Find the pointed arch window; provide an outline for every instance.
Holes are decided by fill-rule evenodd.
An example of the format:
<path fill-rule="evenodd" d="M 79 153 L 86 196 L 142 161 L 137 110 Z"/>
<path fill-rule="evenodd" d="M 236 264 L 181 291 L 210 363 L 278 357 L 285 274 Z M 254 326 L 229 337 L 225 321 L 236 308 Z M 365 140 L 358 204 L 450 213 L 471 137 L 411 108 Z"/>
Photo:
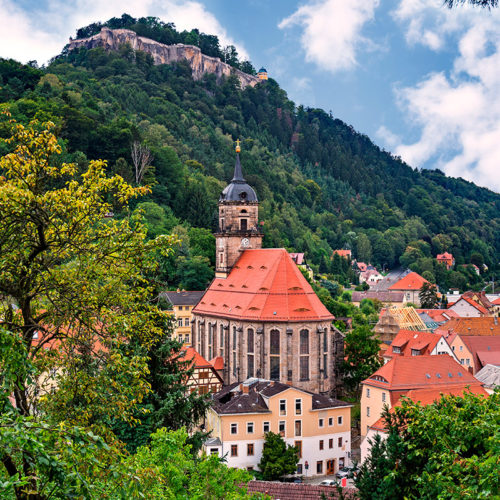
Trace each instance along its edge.
<path fill-rule="evenodd" d="M 280 334 L 279 330 L 274 329 L 270 331 L 270 380 L 279 380 L 280 376 Z"/>
<path fill-rule="evenodd" d="M 300 331 L 299 354 L 300 362 L 299 371 L 300 380 L 309 380 L 309 331 L 305 329 Z"/>

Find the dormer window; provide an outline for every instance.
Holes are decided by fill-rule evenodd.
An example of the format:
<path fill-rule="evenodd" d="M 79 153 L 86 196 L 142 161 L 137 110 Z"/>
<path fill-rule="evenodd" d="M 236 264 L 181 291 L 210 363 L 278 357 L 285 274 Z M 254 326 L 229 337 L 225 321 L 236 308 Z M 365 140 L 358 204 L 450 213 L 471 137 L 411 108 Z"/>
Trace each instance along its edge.
<path fill-rule="evenodd" d="M 411 352 L 412 356 L 417 356 L 421 355 L 421 351 L 418 349 L 412 349 Z"/>
<path fill-rule="evenodd" d="M 239 195 L 242 200 L 245 200 L 247 197 L 247 193 L 244 191 L 242 191 Z"/>
<path fill-rule="evenodd" d="M 401 348 L 399 347 L 393 346 L 392 350 L 394 351 L 392 352 L 398 354 L 401 353 Z"/>

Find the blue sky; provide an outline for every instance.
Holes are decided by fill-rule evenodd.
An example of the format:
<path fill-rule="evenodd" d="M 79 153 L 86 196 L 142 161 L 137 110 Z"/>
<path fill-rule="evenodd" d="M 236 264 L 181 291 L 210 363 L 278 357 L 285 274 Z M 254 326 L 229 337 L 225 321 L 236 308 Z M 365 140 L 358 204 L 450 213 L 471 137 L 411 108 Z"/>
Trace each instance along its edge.
<path fill-rule="evenodd" d="M 25 61 L 36 59 L 41 63 L 59 52 L 78 27 L 127 12 L 133 16 L 154 15 L 165 21 L 173 21 L 181 30 L 196 27 L 208 33 L 217 34 L 224 44 L 232 43 L 258 67 L 263 65 L 297 104 L 323 108 L 367 135 L 380 146 L 400 156 L 414 167 L 439 168 L 450 175 L 463 177 L 500 193 L 500 12 L 461 7 L 450 11 L 442 6 L 442 0 L 143 0 L 0 0 L 0 56 Z"/>

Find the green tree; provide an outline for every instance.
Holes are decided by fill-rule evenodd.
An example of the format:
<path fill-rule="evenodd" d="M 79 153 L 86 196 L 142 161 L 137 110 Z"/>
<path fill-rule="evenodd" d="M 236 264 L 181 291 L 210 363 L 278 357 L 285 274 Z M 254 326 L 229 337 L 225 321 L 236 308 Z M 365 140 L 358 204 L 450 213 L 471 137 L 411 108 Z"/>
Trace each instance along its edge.
<path fill-rule="evenodd" d="M 210 265 L 208 258 L 200 256 L 195 256 L 191 258 L 179 257 L 178 261 L 177 276 L 180 283 L 180 287 L 186 290 L 204 290 L 207 286 L 209 282 L 214 276 L 214 272 Z"/>
<path fill-rule="evenodd" d="M 378 355 L 380 348 L 380 342 L 374 335 L 369 326 L 364 325 L 355 328 L 345 336 L 345 341 L 344 360 L 342 366 L 343 379 L 346 389 L 358 393 L 360 382 L 367 378 L 381 366 Z"/>
<path fill-rule="evenodd" d="M 433 309 L 436 305 L 438 303 L 438 299 L 436 286 L 430 283 L 424 282 L 419 292 L 419 296 L 421 307 L 427 309 Z"/>
<path fill-rule="evenodd" d="M 356 242 L 357 248 L 357 252 L 356 256 L 357 260 L 366 263 L 370 263 L 372 256 L 372 249 L 370 241 L 368 237 L 363 233 L 358 235 Z"/>
<path fill-rule="evenodd" d="M 295 473 L 299 459 L 298 451 L 296 447 L 286 444 L 283 438 L 277 433 L 270 432 L 265 434 L 265 440 L 261 460 L 259 464 L 260 472 L 264 480 L 279 480 L 285 475 Z"/>

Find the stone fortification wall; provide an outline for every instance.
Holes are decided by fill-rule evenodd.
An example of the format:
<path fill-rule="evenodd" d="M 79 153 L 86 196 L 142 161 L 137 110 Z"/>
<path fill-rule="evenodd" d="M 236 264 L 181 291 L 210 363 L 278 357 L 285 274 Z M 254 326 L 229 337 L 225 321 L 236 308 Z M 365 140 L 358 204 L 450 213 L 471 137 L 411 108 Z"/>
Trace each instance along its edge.
<path fill-rule="evenodd" d="M 128 43 L 133 49 L 149 53 L 153 58 L 155 64 L 168 64 L 182 60 L 187 60 L 192 69 L 192 75 L 195 80 L 201 79 L 205 73 L 214 73 L 218 80 L 223 76 L 234 75 L 238 77 L 242 88 L 255 85 L 260 81 L 258 77 L 247 74 L 230 66 L 219 59 L 202 54 L 200 49 L 196 46 L 180 44 L 170 45 L 165 45 L 150 39 L 138 36 L 135 32 L 125 29 L 111 29 L 104 27 L 101 32 L 89 38 L 70 40 L 67 50 L 72 50 L 83 47 L 88 48 L 102 47 L 108 50 L 118 50 L 121 45 Z"/>

